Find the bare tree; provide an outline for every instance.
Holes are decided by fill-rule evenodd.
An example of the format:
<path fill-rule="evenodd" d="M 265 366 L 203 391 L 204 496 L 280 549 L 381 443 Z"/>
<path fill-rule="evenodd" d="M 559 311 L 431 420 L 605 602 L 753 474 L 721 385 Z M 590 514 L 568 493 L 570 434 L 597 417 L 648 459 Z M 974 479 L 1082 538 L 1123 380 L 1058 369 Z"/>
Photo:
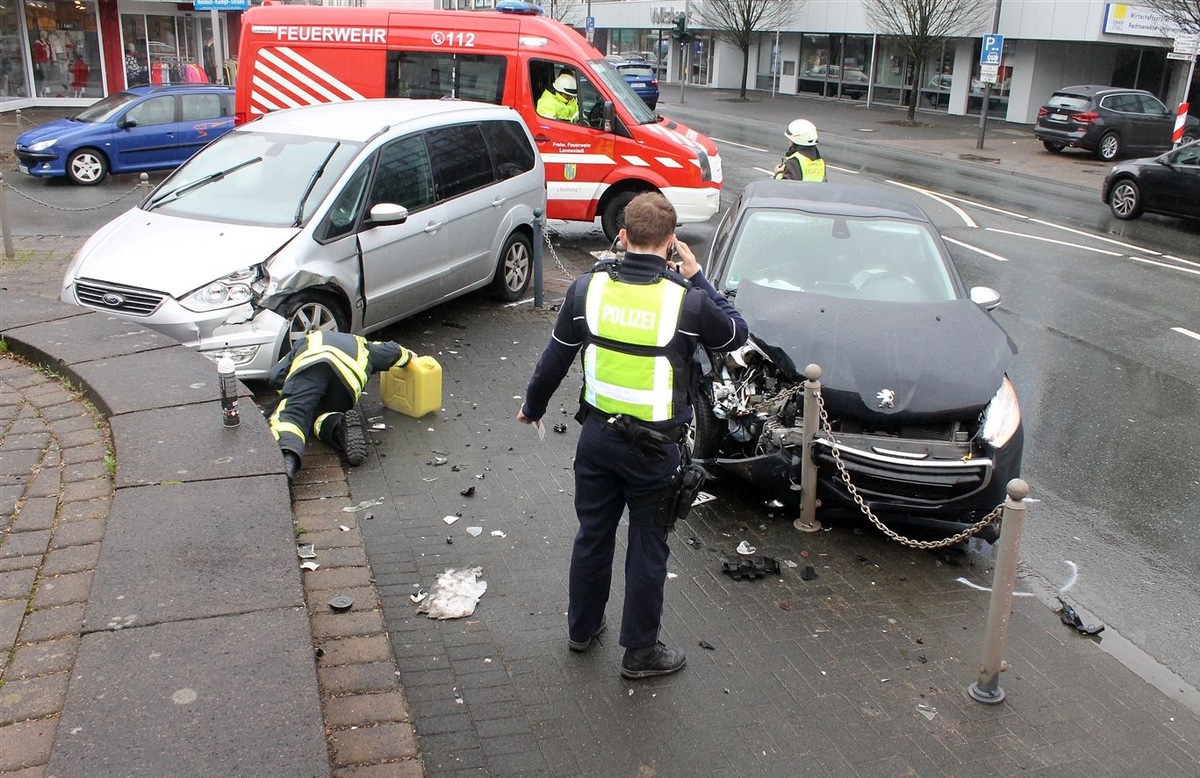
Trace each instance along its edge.
<path fill-rule="evenodd" d="M 907 120 L 913 123 L 926 60 L 950 38 L 974 35 L 981 33 L 991 10 L 989 4 L 971 0 L 862 0 L 868 21 L 876 32 L 896 36 L 913 65 L 913 80 L 907 103 Z"/>
<path fill-rule="evenodd" d="M 546 15 L 556 20 L 572 26 L 581 26 L 584 22 L 581 10 L 582 0 L 541 0 L 541 5 Z"/>
<path fill-rule="evenodd" d="M 1138 4 L 1154 9 L 1161 14 L 1177 27 L 1183 33 L 1200 34 L 1200 0 L 1139 0 Z"/>
<path fill-rule="evenodd" d="M 793 23 L 804 4 L 803 0 L 703 0 L 696 13 L 694 26 L 713 31 L 716 37 L 737 48 L 742 53 L 742 71 L 739 99 L 746 100 L 746 84 L 749 72 L 749 55 L 751 48 L 762 33 L 773 32 Z"/>

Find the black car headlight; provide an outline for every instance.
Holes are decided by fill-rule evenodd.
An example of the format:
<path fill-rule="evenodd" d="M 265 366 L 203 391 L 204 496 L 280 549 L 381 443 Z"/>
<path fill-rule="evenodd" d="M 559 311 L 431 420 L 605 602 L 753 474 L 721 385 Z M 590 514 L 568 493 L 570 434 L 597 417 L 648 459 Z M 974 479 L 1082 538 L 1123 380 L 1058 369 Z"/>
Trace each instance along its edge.
<path fill-rule="evenodd" d="M 261 267 L 256 265 L 242 269 L 207 284 L 182 298 L 180 302 L 183 307 L 196 312 L 203 312 L 240 305 L 249 302 L 262 293 L 264 286 L 263 282 L 264 276 Z"/>
<path fill-rule="evenodd" d="M 996 449 L 1002 448 L 1010 441 L 1020 426 L 1021 418 L 1019 404 L 1015 388 L 1010 379 L 1005 376 L 999 389 L 984 411 L 983 420 L 979 435 Z"/>

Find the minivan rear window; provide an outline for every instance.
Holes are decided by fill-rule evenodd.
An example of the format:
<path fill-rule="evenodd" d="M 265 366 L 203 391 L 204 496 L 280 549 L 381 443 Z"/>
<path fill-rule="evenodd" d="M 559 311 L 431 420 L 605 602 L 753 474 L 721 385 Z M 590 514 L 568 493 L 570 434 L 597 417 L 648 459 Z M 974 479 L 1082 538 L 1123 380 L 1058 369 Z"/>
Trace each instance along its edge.
<path fill-rule="evenodd" d="M 1078 111 L 1086 110 L 1091 101 L 1090 97 L 1065 93 L 1053 93 L 1047 104 L 1051 107 L 1061 108 Z"/>
<path fill-rule="evenodd" d="M 499 180 L 504 180 L 516 176 L 533 169 L 535 164 L 535 155 L 523 126 L 515 121 L 493 121 L 480 124 L 492 156 L 493 163 Z"/>

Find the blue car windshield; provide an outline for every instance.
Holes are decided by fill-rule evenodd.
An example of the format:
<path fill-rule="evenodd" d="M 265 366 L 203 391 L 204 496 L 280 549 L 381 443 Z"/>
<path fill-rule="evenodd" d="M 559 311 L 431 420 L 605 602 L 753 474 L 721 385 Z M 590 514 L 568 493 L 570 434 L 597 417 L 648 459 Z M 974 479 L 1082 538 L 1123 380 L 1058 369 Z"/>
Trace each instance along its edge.
<path fill-rule="evenodd" d="M 146 205 L 158 213 L 237 224 L 274 227 L 292 227 L 307 222 L 355 158 L 363 144 L 335 139 L 256 131 L 250 124 L 247 129 L 232 132 L 209 145 L 181 167 L 158 187 Z M 171 198 L 172 191 L 183 192 L 178 198 Z"/>
<path fill-rule="evenodd" d="M 636 93 L 612 63 L 606 59 L 593 60 L 588 63 L 600 82 L 604 84 L 608 90 L 630 115 L 636 124 L 651 124 L 657 121 L 656 115 Z"/>
<path fill-rule="evenodd" d="M 132 103 L 142 98 L 138 94 L 127 92 L 120 92 L 103 99 L 85 109 L 74 117 L 75 121 L 87 123 L 103 123 L 109 121 L 113 116 Z"/>

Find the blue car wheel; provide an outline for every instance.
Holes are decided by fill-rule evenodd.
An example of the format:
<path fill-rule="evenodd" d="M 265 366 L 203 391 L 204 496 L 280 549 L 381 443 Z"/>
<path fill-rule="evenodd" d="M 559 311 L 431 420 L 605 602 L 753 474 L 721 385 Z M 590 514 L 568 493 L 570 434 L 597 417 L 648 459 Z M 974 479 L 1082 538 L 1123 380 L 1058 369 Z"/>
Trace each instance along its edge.
<path fill-rule="evenodd" d="M 72 152 L 67 159 L 66 170 L 67 175 L 73 183 L 87 186 L 96 185 L 102 182 L 108 174 L 108 163 L 104 155 L 94 149 L 88 148 L 81 148 Z"/>

